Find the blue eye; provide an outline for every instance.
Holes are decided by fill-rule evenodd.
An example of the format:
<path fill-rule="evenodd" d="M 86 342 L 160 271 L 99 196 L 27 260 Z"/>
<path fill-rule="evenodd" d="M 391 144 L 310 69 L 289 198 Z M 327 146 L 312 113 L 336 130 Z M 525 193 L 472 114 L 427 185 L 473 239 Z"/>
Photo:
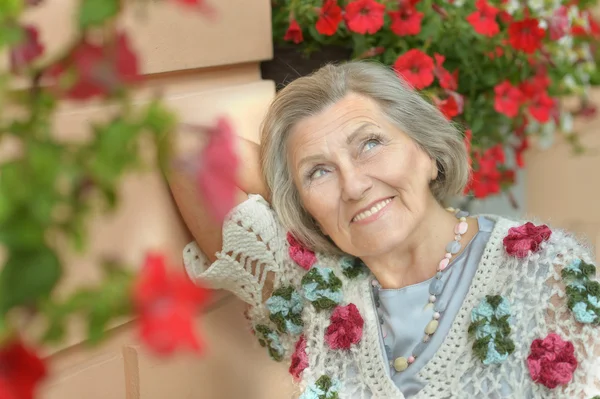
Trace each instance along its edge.
<path fill-rule="evenodd" d="M 327 171 L 323 168 L 319 168 L 321 167 L 311 170 L 311 171 L 308 175 L 309 179 L 316 179 L 321 177 L 327 173 Z"/>
<path fill-rule="evenodd" d="M 375 139 L 370 139 L 366 141 L 363 147 L 367 151 L 372 149 L 376 146 L 380 144 L 379 140 Z"/>

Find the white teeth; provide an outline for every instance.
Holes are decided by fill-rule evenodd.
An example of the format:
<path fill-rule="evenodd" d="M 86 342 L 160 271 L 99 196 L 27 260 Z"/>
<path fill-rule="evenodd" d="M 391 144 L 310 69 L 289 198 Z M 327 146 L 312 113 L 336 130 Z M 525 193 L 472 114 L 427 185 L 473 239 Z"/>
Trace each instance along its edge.
<path fill-rule="evenodd" d="M 390 202 L 392 201 L 392 197 L 388 199 L 384 200 L 374 205 L 373 207 L 366 211 L 362 212 L 353 218 L 353 221 L 358 221 L 368 217 L 378 212 Z"/>

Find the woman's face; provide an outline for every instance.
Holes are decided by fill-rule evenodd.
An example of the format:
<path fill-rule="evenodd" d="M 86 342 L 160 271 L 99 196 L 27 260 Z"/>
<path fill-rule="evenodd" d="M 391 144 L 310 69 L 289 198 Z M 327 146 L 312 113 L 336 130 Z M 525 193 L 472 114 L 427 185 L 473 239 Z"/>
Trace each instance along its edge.
<path fill-rule="evenodd" d="M 437 177 L 437 169 L 434 161 L 406 134 L 389 122 L 375 102 L 368 98 L 352 93 L 319 114 L 300 121 L 289 136 L 288 158 L 295 182 L 306 210 L 313 216 L 324 233 L 330 237 L 340 249 L 347 253 L 360 257 L 381 255 L 391 251 L 406 240 L 422 221 L 428 209 L 435 201 L 429 189 L 430 182 Z"/>

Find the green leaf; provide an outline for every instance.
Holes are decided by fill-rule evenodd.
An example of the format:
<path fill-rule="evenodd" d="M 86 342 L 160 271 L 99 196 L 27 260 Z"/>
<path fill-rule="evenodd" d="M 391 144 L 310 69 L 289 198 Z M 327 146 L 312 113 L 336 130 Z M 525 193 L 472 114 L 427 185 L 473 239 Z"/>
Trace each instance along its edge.
<path fill-rule="evenodd" d="M 81 27 L 85 29 L 91 26 L 102 24 L 117 14 L 119 10 L 119 0 L 84 0 L 79 10 L 79 22 Z"/>
<path fill-rule="evenodd" d="M 33 304 L 39 300 L 48 297 L 61 277 L 62 273 L 61 266 L 57 257 L 52 250 L 43 246 L 38 246 L 36 252 L 31 251 L 25 252 L 20 251 L 11 253 L 0 274 L 0 310 L 4 313 L 9 309 L 18 305 Z"/>
<path fill-rule="evenodd" d="M 12 46 L 18 44 L 24 39 L 23 30 L 17 25 L 8 24 L 4 23 L 5 24 L 0 24 L 0 48 L 7 46 Z"/>
<path fill-rule="evenodd" d="M 0 20 L 4 20 L 8 19 L 13 18 L 19 15 L 23 8 L 23 0 L 0 0 Z"/>

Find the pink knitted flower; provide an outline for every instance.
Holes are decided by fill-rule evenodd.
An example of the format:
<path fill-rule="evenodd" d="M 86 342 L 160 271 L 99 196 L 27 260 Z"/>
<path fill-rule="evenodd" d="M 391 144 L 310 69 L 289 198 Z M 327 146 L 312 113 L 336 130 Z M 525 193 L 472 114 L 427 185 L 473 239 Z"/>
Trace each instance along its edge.
<path fill-rule="evenodd" d="M 364 323 L 363 319 L 355 305 L 352 303 L 346 306 L 337 306 L 332 313 L 330 320 L 330 324 L 327 329 L 325 335 L 325 340 L 331 349 L 349 349 L 351 345 L 359 342 L 362 336 Z"/>
<path fill-rule="evenodd" d="M 308 365 L 308 357 L 306 353 L 306 338 L 302 334 L 296 344 L 294 353 L 291 357 L 291 364 L 289 370 L 290 374 L 297 380 L 300 380 L 300 375 L 303 371 Z"/>
<path fill-rule="evenodd" d="M 508 254 L 521 258 L 527 257 L 529 251 L 536 252 L 540 249 L 540 245 L 543 241 L 547 241 L 551 235 L 551 230 L 545 225 L 535 226 L 532 222 L 528 222 L 522 226 L 510 228 L 508 234 L 503 241 L 505 248 Z"/>
<path fill-rule="evenodd" d="M 572 378 L 578 363 L 574 355 L 574 347 L 571 342 L 562 340 L 560 336 L 554 333 L 550 333 L 545 339 L 537 339 L 533 341 L 527 361 L 528 366 L 531 376 L 534 381 L 552 389 L 560 385 L 567 384 Z"/>
<path fill-rule="evenodd" d="M 314 252 L 301 245 L 292 235 L 289 231 L 287 235 L 287 240 L 289 244 L 289 256 L 301 267 L 306 270 L 310 270 L 312 266 L 316 263 L 316 256 Z"/>

